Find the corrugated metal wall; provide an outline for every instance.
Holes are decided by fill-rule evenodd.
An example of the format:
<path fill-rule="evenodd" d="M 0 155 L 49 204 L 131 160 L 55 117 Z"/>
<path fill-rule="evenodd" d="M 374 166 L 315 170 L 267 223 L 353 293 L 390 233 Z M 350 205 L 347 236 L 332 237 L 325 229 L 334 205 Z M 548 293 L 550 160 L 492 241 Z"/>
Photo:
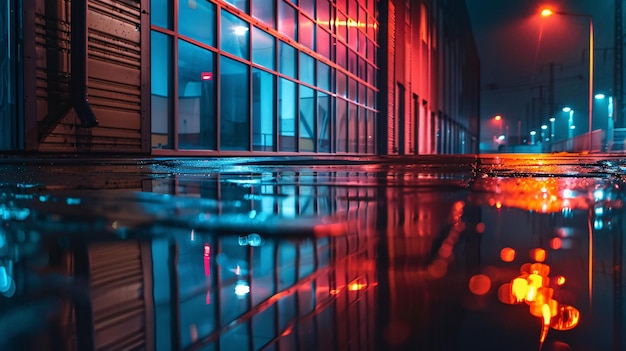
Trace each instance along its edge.
<path fill-rule="evenodd" d="M 75 274 L 75 279 L 87 282 L 86 296 L 82 296 L 71 304 L 66 305 L 64 310 L 65 338 L 65 350 L 154 350 L 152 295 L 152 275 L 151 254 L 149 250 L 149 243 L 130 241 L 123 242 L 98 243 L 66 255 L 65 259 L 66 269 Z M 87 253 L 84 257 L 80 252 Z"/>
<path fill-rule="evenodd" d="M 99 123 L 95 128 L 82 128 L 70 101 L 70 79 L 71 25 L 70 20 L 71 0 L 35 0 L 34 27 L 35 60 L 30 69 L 35 69 L 34 97 L 25 94 L 26 103 L 36 104 L 35 116 L 26 114 L 26 120 L 36 118 L 36 122 L 26 123 L 37 127 L 36 133 L 27 131 L 27 148 L 39 151 L 64 152 L 116 152 L 149 153 L 149 98 L 142 100 L 142 81 L 148 78 L 142 75 L 142 16 L 148 16 L 141 11 L 142 0 L 88 0 L 87 5 L 88 46 L 87 61 L 87 93 L 89 103 Z M 144 62 L 149 58 L 143 57 Z"/>

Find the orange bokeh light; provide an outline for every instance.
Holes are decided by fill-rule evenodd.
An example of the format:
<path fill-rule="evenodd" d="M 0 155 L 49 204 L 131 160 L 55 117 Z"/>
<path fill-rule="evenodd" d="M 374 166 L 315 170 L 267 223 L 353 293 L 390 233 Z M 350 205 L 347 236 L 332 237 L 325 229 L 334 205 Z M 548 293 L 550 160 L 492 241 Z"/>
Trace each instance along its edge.
<path fill-rule="evenodd" d="M 554 250 L 558 250 L 562 248 L 562 239 L 557 237 L 550 239 L 550 247 Z"/>
<path fill-rule="evenodd" d="M 478 274 L 469 279 L 469 288 L 472 293 L 476 295 L 484 295 L 490 291 L 491 285 L 491 279 L 487 276 L 483 274 Z"/>
<path fill-rule="evenodd" d="M 536 249 L 531 250 L 530 254 L 530 258 L 536 261 L 537 262 L 544 262 L 546 258 L 546 252 L 544 249 L 540 248 L 536 248 Z"/>
<path fill-rule="evenodd" d="M 508 247 L 501 249 L 500 256 L 501 260 L 505 262 L 511 262 L 515 259 L 515 255 L 516 253 L 514 249 Z"/>
<path fill-rule="evenodd" d="M 497 115 L 493 118 L 497 121 L 499 121 L 503 118 L 502 117 L 501 115 Z"/>
<path fill-rule="evenodd" d="M 553 14 L 554 13 L 551 9 L 545 8 L 546 9 L 542 9 L 540 13 L 542 17 L 547 17 Z"/>

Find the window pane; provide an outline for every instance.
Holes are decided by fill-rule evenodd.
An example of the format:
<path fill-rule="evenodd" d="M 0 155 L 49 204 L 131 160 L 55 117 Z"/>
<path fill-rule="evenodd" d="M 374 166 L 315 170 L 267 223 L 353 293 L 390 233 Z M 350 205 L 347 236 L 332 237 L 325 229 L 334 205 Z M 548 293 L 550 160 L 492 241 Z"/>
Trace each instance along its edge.
<path fill-rule="evenodd" d="M 368 64 L 367 67 L 367 82 L 371 85 L 375 85 L 375 70 L 374 66 Z"/>
<path fill-rule="evenodd" d="M 215 46 L 215 5 L 206 1 L 188 0 L 190 1 L 179 1 L 179 18 L 178 25 L 180 34 L 199 41 L 212 46 Z"/>
<path fill-rule="evenodd" d="M 347 42 L 347 17 L 344 15 L 340 13 L 337 14 L 336 29 L 336 33 L 338 38 L 342 41 Z"/>
<path fill-rule="evenodd" d="M 362 57 L 358 57 L 357 60 L 357 77 L 358 77 L 365 81 L 367 80 L 366 66 L 366 62 Z"/>
<path fill-rule="evenodd" d="M 248 7 L 249 9 L 248 2 L 250 1 L 246 0 L 224 0 L 228 3 L 247 13 L 248 13 Z M 180 0 L 178 1 L 182 1 L 184 0 Z"/>
<path fill-rule="evenodd" d="M 359 31 L 358 34 L 358 51 L 361 55 L 365 56 L 367 53 L 367 42 L 366 35 L 362 32 Z"/>
<path fill-rule="evenodd" d="M 315 151 L 315 107 L 314 90 L 304 86 L 300 86 L 300 106 L 299 104 L 300 112 L 300 151 Z"/>
<path fill-rule="evenodd" d="M 375 153 L 375 139 L 376 141 L 375 134 L 375 118 L 374 118 L 376 114 L 372 111 L 368 111 L 367 114 L 367 125 L 368 153 L 372 154 Z"/>
<path fill-rule="evenodd" d="M 213 73 L 215 70 L 214 53 L 179 39 L 178 62 L 178 140 L 179 147 L 185 149 L 215 149 L 216 145 L 215 140 L 216 131 L 215 88 Z"/>
<path fill-rule="evenodd" d="M 268 25 L 272 28 L 275 28 L 275 16 L 276 0 L 255 0 L 252 4 L 252 16 Z"/>
<path fill-rule="evenodd" d="M 316 16 L 315 15 L 315 1 L 317 0 L 300 0 L 300 6 L 301 10 L 305 12 L 312 17 Z"/>
<path fill-rule="evenodd" d="M 315 50 L 315 26 L 313 22 L 308 18 L 303 15 L 300 15 L 299 31 L 300 39 L 300 43 L 312 50 Z"/>
<path fill-rule="evenodd" d="M 355 80 L 351 78 L 349 78 L 348 81 L 348 96 L 351 101 L 357 101 L 357 85 Z"/>
<path fill-rule="evenodd" d="M 329 0 L 317 0 L 317 20 L 319 24 L 324 26 L 329 29 L 331 28 L 331 12 L 330 8 L 331 6 Z"/>
<path fill-rule="evenodd" d="M 172 38 L 159 32 L 151 31 L 151 89 L 152 147 L 163 148 L 173 148 L 173 103 L 172 96 L 173 92 L 172 71 Z"/>
<path fill-rule="evenodd" d="M 317 121 L 318 133 L 318 152 L 330 152 L 330 139 L 331 117 L 330 113 L 331 109 L 330 99 L 328 95 L 323 93 L 318 93 Z"/>
<path fill-rule="evenodd" d="M 367 128 L 366 109 L 361 107 L 359 108 L 358 125 L 358 147 L 359 147 L 358 151 L 361 153 L 367 153 Z"/>
<path fill-rule="evenodd" d="M 151 16 L 151 24 L 165 28 L 172 29 L 172 10 L 173 6 L 172 4 L 172 0 L 152 0 L 150 4 Z"/>
<path fill-rule="evenodd" d="M 300 51 L 300 80 L 311 85 L 315 85 L 315 62 L 316 62 L 314 58 Z"/>
<path fill-rule="evenodd" d="M 297 13 L 296 9 L 291 6 L 284 0 L 280 2 L 279 8 L 278 31 L 288 37 L 295 41 L 297 40 L 297 30 L 296 25 L 297 17 Z"/>
<path fill-rule="evenodd" d="M 348 68 L 349 72 L 355 75 L 357 74 L 357 56 L 355 52 L 351 50 L 348 50 Z"/>
<path fill-rule="evenodd" d="M 220 148 L 224 150 L 250 150 L 249 93 L 249 67 L 242 63 L 222 56 L 220 64 L 220 82 L 221 86 L 220 97 Z"/>
<path fill-rule="evenodd" d="M 348 11 L 350 18 L 355 19 L 357 19 L 357 7 L 356 0 L 349 0 Z"/>
<path fill-rule="evenodd" d="M 330 33 L 318 27 L 317 34 L 317 38 L 316 43 L 318 53 L 331 60 L 331 38 Z"/>
<path fill-rule="evenodd" d="M 336 90 L 337 96 L 339 96 L 345 98 L 347 98 L 347 77 L 344 73 L 340 72 L 337 72 L 337 92 Z"/>
<path fill-rule="evenodd" d="M 279 62 L 279 71 L 284 74 L 293 78 L 297 78 L 296 73 L 297 60 L 296 53 L 297 50 L 293 47 L 281 41 L 280 43 Z"/>
<path fill-rule="evenodd" d="M 358 152 L 358 142 L 357 138 L 358 128 L 358 123 L 357 106 L 353 103 L 349 103 L 348 129 L 348 136 L 349 134 L 348 143 L 349 147 L 348 148 L 348 152 L 354 153 Z"/>
<path fill-rule="evenodd" d="M 347 49 L 345 45 L 340 42 L 338 42 L 336 46 L 336 62 L 338 66 L 346 68 L 347 66 L 347 58 L 346 60 L 347 54 Z"/>
<path fill-rule="evenodd" d="M 368 95 L 367 99 L 368 103 L 368 107 L 369 106 L 373 108 L 377 108 L 376 93 L 374 90 L 370 89 L 367 90 Z"/>
<path fill-rule="evenodd" d="M 337 152 L 347 152 L 347 139 L 348 135 L 347 131 L 348 123 L 347 116 L 348 112 L 347 101 L 346 101 L 337 97 Z"/>
<path fill-rule="evenodd" d="M 318 87 L 325 90 L 330 91 L 331 89 L 331 70 L 329 66 L 323 63 L 318 61 L 318 68 L 317 77 Z"/>
<path fill-rule="evenodd" d="M 367 103 L 366 88 L 363 84 L 359 84 L 358 87 L 358 102 L 364 105 L 368 104 Z"/>
<path fill-rule="evenodd" d="M 275 91 L 275 78 L 273 74 L 257 69 L 253 69 L 253 149 L 259 151 L 275 151 L 274 144 L 274 139 Z"/>
<path fill-rule="evenodd" d="M 232 54 L 245 59 L 249 59 L 249 27 L 248 23 L 240 19 L 234 15 L 222 9 L 220 40 L 221 49 Z"/>
<path fill-rule="evenodd" d="M 283 78 L 280 79 L 279 94 L 279 141 L 280 151 L 296 151 L 297 146 L 296 141 L 296 84 L 293 82 Z"/>
<path fill-rule="evenodd" d="M 253 27 L 252 39 L 252 59 L 254 63 L 258 64 L 271 69 L 275 69 L 275 38 L 271 35 L 260 29 Z"/>

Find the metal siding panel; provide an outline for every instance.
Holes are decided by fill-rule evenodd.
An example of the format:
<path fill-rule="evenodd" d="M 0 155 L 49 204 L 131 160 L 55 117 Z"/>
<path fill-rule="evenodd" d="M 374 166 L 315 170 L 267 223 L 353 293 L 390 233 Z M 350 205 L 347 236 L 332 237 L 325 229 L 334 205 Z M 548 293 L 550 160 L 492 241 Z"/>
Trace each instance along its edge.
<path fill-rule="evenodd" d="M 69 2 L 64 0 L 50 1 L 37 0 L 35 23 L 36 61 L 37 121 L 41 122 L 50 114 L 57 114 L 59 118 L 49 129 L 49 134 L 40 135 L 39 150 L 55 152 L 149 152 L 142 139 L 142 112 L 141 69 L 142 59 L 141 36 L 141 9 L 139 1 L 109 0 L 89 0 L 87 13 L 88 33 L 88 56 L 87 61 L 89 102 L 100 123 L 97 127 L 90 129 L 81 128 L 74 110 L 65 108 L 69 103 L 69 81 L 71 74 L 69 67 L 70 37 Z M 149 99 L 143 103 L 149 105 Z"/>

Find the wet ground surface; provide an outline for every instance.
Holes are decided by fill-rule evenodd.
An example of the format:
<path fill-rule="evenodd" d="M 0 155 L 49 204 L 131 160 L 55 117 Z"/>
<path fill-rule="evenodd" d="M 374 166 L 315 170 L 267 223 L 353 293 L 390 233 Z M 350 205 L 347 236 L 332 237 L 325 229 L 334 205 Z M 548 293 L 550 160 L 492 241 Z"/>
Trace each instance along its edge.
<path fill-rule="evenodd" d="M 626 158 L 580 155 L 484 155 L 410 158 L 325 158 L 133 159 L 2 159 L 0 165 L 0 350 L 533 350 L 624 350 L 625 340 L 622 268 Z"/>

